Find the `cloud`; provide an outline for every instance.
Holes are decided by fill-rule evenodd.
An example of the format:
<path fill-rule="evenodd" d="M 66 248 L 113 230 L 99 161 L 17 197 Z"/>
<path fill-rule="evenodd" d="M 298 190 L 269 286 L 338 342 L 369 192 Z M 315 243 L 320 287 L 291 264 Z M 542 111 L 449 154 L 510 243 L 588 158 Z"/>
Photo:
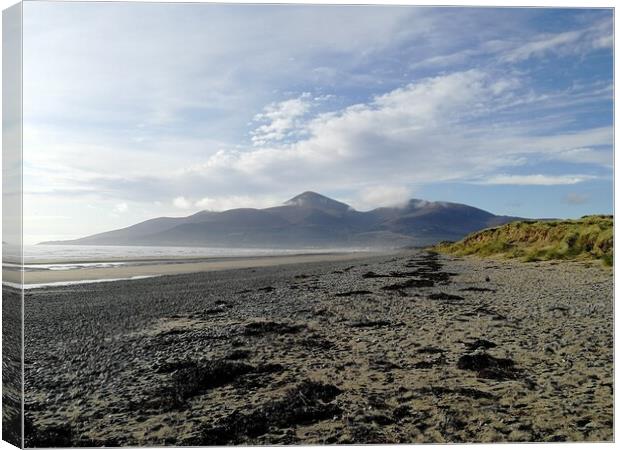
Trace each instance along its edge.
<path fill-rule="evenodd" d="M 327 170 L 337 172 L 339 181 L 360 181 L 370 174 L 374 180 L 390 173 L 398 178 L 403 176 L 403 163 L 415 158 L 418 165 L 431 170 L 430 164 L 449 152 L 451 148 L 436 148 L 438 158 L 428 154 L 423 146 L 430 145 L 437 147 L 443 133 L 440 129 L 445 124 L 462 120 L 475 115 L 482 99 L 492 93 L 481 72 L 473 70 L 423 80 L 375 97 L 371 102 L 352 105 L 342 110 L 320 114 L 305 124 L 302 131 L 307 137 L 290 144 L 266 146 L 246 151 L 221 151 L 208 160 L 203 167 L 207 169 L 232 170 L 245 175 L 286 179 L 290 176 L 298 182 L 303 179 L 318 177 L 322 179 L 332 176 Z M 408 179 L 436 175 L 443 165 L 433 168 L 433 175 L 417 170 L 409 172 Z M 378 158 L 378 149 L 390 158 Z"/>
<path fill-rule="evenodd" d="M 599 165 L 601 155 L 610 153 L 608 148 L 595 153 L 577 149 L 612 145 L 612 127 L 559 132 L 533 117 L 514 126 L 511 119 L 502 120 L 501 113 L 522 90 L 520 83 L 511 78 L 498 78 L 480 70 L 470 70 L 420 80 L 375 97 L 370 102 L 351 105 L 339 111 L 321 113 L 301 125 L 300 134 L 306 136 L 291 143 L 263 146 L 245 150 L 221 150 L 202 164 L 191 168 L 190 172 L 209 180 L 224 172 L 228 177 L 252 180 L 258 189 L 298 186 L 303 190 L 304 185 L 317 183 L 334 188 L 339 185 L 370 187 L 387 178 L 396 185 L 445 181 L 467 181 L 473 178 L 488 177 L 500 170 L 522 165 L 531 158 L 538 157 L 548 160 L 569 160 L 579 153 L 581 161 Z M 501 175 L 489 179 L 488 183 L 555 184 L 582 181 L 593 177 L 577 176 L 551 177 L 542 175 L 518 176 Z"/>
<path fill-rule="evenodd" d="M 613 166 L 613 153 L 604 149 L 582 148 L 573 148 L 569 149 L 553 156 L 558 160 L 576 163 L 595 164 L 612 168 Z"/>
<path fill-rule="evenodd" d="M 503 58 L 505 61 L 514 62 L 528 59 L 533 57 L 537 57 L 543 56 L 547 53 L 558 50 L 576 42 L 584 33 L 577 30 L 563 33 L 537 37 L 536 39 L 521 46 L 507 53 Z"/>
<path fill-rule="evenodd" d="M 343 75 L 341 84 L 353 79 L 362 53 L 368 57 L 383 53 L 386 48 L 427 31 L 430 25 L 424 17 L 424 11 L 408 8 L 379 8 L 370 14 L 363 8 L 344 6 L 317 7 L 310 5 L 282 6 L 266 5 L 254 6 L 191 4 L 181 5 L 146 4 L 102 5 L 94 3 L 58 5 L 52 8 L 42 3 L 25 5 L 24 24 L 24 52 L 37 58 L 25 57 L 24 84 L 24 107 L 30 119 L 44 122 L 64 120 L 101 129 L 139 127 L 156 134 L 169 126 L 182 127 L 188 132 L 205 136 L 221 133 L 233 124 L 237 128 L 251 120 L 251 109 L 272 100 L 273 89 L 289 86 L 290 80 L 310 84 L 324 81 L 312 71 L 318 65 L 337 55 L 339 69 Z M 122 77 L 114 72 L 114 67 L 125 67 Z"/>
<path fill-rule="evenodd" d="M 502 59 L 507 62 L 516 62 L 538 57 L 543 57 L 553 54 L 563 56 L 575 54 L 583 54 L 589 51 L 604 48 L 610 48 L 613 44 L 613 35 L 612 22 L 609 20 L 602 20 L 591 26 L 583 29 L 551 34 L 538 35 L 532 40 L 509 51 L 502 56 Z"/>
<path fill-rule="evenodd" d="M 581 194 L 572 192 L 572 193 L 567 194 L 564 198 L 564 202 L 568 204 L 575 205 L 581 205 L 587 203 L 589 200 L 589 196 L 585 194 Z"/>
<path fill-rule="evenodd" d="M 462 64 L 474 57 L 513 53 L 533 57 L 573 45 L 578 34 L 589 43 L 582 49 L 605 47 L 611 20 L 598 21 L 583 28 L 553 35 L 519 31 L 519 26 L 494 18 L 501 10 L 446 10 L 395 8 L 330 7 L 330 15 L 319 7 L 278 7 L 252 8 L 192 6 L 193 15 L 178 7 L 118 6 L 98 9 L 95 5 L 69 5 L 54 9 L 38 4 L 30 7 L 27 49 L 45 58 L 29 59 L 25 110 L 29 111 L 25 141 L 33 165 L 42 169 L 38 172 L 28 169 L 43 191 L 59 185 L 69 194 L 78 182 L 94 195 L 102 186 L 101 196 L 170 198 L 177 191 L 193 199 L 279 190 L 294 191 L 315 180 L 328 189 L 338 187 L 330 174 L 337 171 L 340 180 L 358 191 L 387 178 L 399 185 L 466 179 L 523 164 L 529 155 L 555 160 L 595 164 L 610 160 L 611 127 L 600 126 L 598 138 L 589 129 L 553 129 L 553 124 L 576 122 L 568 107 L 589 107 L 595 101 L 606 101 L 587 86 L 580 92 L 541 90 L 529 85 L 529 76 L 483 64 L 481 69 L 463 70 L 422 78 L 406 73 L 407 64 L 393 63 L 418 51 L 427 52 L 435 59 L 440 48 L 453 46 L 455 36 L 441 25 L 454 20 L 479 43 L 444 54 L 456 57 L 450 64 Z M 328 111 L 316 112 L 317 99 L 333 93 L 343 96 Z M 63 117 L 72 124 L 78 116 L 81 122 L 74 127 L 53 127 L 44 120 L 63 121 Z M 314 68 L 331 68 L 339 77 L 317 77 Z M 109 68 L 124 64 L 129 70 L 122 78 L 109 73 Z M 195 46 L 185 53 L 186 42 L 218 42 L 217 46 Z M 110 28 L 112 16 L 115 31 L 103 46 L 100 36 Z M 553 123 L 548 109 L 567 108 Z M 280 27 L 256 26 L 256 15 Z M 517 22 L 529 18 L 516 11 L 511 15 Z M 142 17 L 139 31 L 133 26 L 136 14 Z M 254 117 L 256 126 L 250 131 L 246 126 Z M 576 151 L 578 146 L 601 149 Z M 249 136 L 248 146 L 238 136 Z M 230 30 L 244 30 L 239 36 Z M 65 49 L 59 56 L 54 48 Z M 203 27 L 206 19 L 213 27 Z"/>
<path fill-rule="evenodd" d="M 182 196 L 180 196 L 173 199 L 173 204 L 176 208 L 183 209 L 188 209 L 192 207 L 193 206 L 191 201 Z"/>
<path fill-rule="evenodd" d="M 473 182 L 476 184 L 493 185 L 535 185 L 542 186 L 565 185 L 570 185 L 580 183 L 595 178 L 588 175 L 545 175 L 541 174 L 525 175 L 506 175 L 494 175 L 482 180 Z"/>
<path fill-rule="evenodd" d="M 356 200 L 353 200 L 354 206 L 360 210 L 364 210 L 384 206 L 399 206 L 405 204 L 411 197 L 411 189 L 405 186 L 391 185 L 376 185 L 362 189 Z"/>
<path fill-rule="evenodd" d="M 260 146 L 272 142 L 280 141 L 289 136 L 291 132 L 299 128 L 299 119 L 303 117 L 308 111 L 311 105 L 311 97 L 310 93 L 304 93 L 297 98 L 286 100 L 281 102 L 273 103 L 265 107 L 262 113 L 257 114 L 254 118 L 254 122 L 268 122 L 251 131 L 252 139 L 252 143 L 256 146 Z"/>
<path fill-rule="evenodd" d="M 442 68 L 462 64 L 471 58 L 480 54 L 482 52 L 472 49 L 467 49 L 447 54 L 437 55 L 415 62 L 410 65 L 411 69 L 432 68 Z"/>
<path fill-rule="evenodd" d="M 282 199 L 275 199 L 271 197 L 260 196 L 256 197 L 250 196 L 222 196 L 220 197 L 205 197 L 195 202 L 195 206 L 200 209 L 215 211 L 220 211 L 238 208 L 264 208 L 277 205 L 282 203 Z"/>
<path fill-rule="evenodd" d="M 574 96 L 573 90 L 535 95 L 536 109 L 531 102 L 520 101 L 531 88 L 515 75 L 503 76 L 476 69 L 420 79 L 372 97 L 367 101 L 329 110 L 314 111 L 305 104 L 318 101 L 316 95 L 300 94 L 260 109 L 257 117 L 271 117 L 269 124 L 281 123 L 268 133 L 280 133 L 264 145 L 232 146 L 215 141 L 205 143 L 199 139 L 167 139 L 139 146 L 133 150 L 111 140 L 94 143 L 48 132 L 28 133 L 30 146 L 37 145 L 31 161 L 41 167 L 40 173 L 28 167 L 28 176 L 43 193 L 54 184 L 56 196 L 66 192 L 74 195 L 75 180 L 80 180 L 79 188 L 87 187 L 86 196 L 98 195 L 126 200 L 152 202 L 182 192 L 172 203 L 179 210 L 193 207 L 221 209 L 250 205 L 248 199 L 268 198 L 279 201 L 316 185 L 324 192 L 348 190 L 344 195 L 357 205 L 380 206 L 381 199 L 370 200 L 367 193 L 384 184 L 402 190 L 415 184 L 486 180 L 505 183 L 558 184 L 563 178 L 507 178 L 512 168 L 537 160 L 552 164 L 557 161 L 587 164 L 594 174 L 609 170 L 613 132 L 610 126 L 570 130 L 558 129 L 555 123 L 539 119 L 547 116 L 545 105 L 554 109 Z M 94 167 L 92 154 L 109 155 Z M 571 109 L 566 109 L 563 123 L 571 118 Z M 220 148 L 216 151 L 203 151 L 203 145 Z M 384 196 L 403 197 L 393 190 Z M 292 139 L 279 139 L 281 135 L 296 136 Z M 575 180 L 570 173 L 563 180 Z M 162 157 L 152 158 L 153 150 Z M 582 87 L 578 95 L 589 89 Z M 515 115 L 523 115 L 516 122 Z"/>
<path fill-rule="evenodd" d="M 137 151 L 110 143 L 85 144 L 77 140 L 74 145 L 55 146 L 52 153 L 37 152 L 41 166 L 58 168 L 53 171 L 41 169 L 41 173 L 28 169 L 30 177 L 42 192 L 50 192 L 46 186 L 55 185 L 54 195 L 75 195 L 75 179 L 81 180 L 80 189 L 87 188 L 82 195 L 103 196 L 136 202 L 153 202 L 179 192 L 184 194 L 173 201 L 175 208 L 227 209 L 236 207 L 273 205 L 312 186 L 323 192 L 341 191 L 357 208 L 383 206 L 390 196 L 402 198 L 405 188 L 415 185 L 448 181 L 496 184 L 564 184 L 575 180 L 574 175 L 551 178 L 540 175 L 508 178 L 512 169 L 531 162 L 587 164 L 592 174 L 578 179 L 585 181 L 608 172 L 611 165 L 612 128 L 608 126 L 577 130 L 558 130 L 556 126 L 538 118 L 537 113 L 515 122 L 514 115 L 533 111 L 530 103 L 513 103 L 524 91 L 523 82 L 513 76 L 503 77 L 480 70 L 468 70 L 419 80 L 375 96 L 368 101 L 329 111 L 309 112 L 289 130 L 297 138 L 258 146 L 228 146 L 215 143 L 220 149 L 200 160 L 201 140 L 159 141 Z M 95 167 L 81 151 L 85 147 L 111 156 Z M 147 157 L 147 149 L 154 145 L 180 150 L 165 152 L 160 159 Z M 562 103 L 573 92 L 562 92 L 536 102 L 540 109 L 545 102 Z M 369 197 L 378 185 L 391 188 L 377 190 L 375 200 Z M 44 149 L 47 132 L 36 139 Z M 71 161 L 73 167 L 63 166 L 63 161 Z M 282 110 L 272 104 L 270 111 Z M 114 162 L 123 159 L 122 168 Z M 107 174 L 97 173 L 105 166 Z"/>
<path fill-rule="evenodd" d="M 128 209 L 128 204 L 125 202 L 115 204 L 114 211 L 118 213 L 123 213 L 127 211 Z"/>
<path fill-rule="evenodd" d="M 494 30 L 496 33 L 464 45 L 462 39 L 456 39 L 451 43 L 449 42 L 431 52 L 426 58 L 418 58 L 409 65 L 412 70 L 442 69 L 470 64 L 484 63 L 485 58 L 492 58 L 495 65 L 502 65 L 507 69 L 513 64 L 535 59 L 555 57 L 575 56 L 582 57 L 591 52 L 603 49 L 611 49 L 613 45 L 613 20 L 608 17 L 603 19 L 591 21 L 588 26 L 554 33 L 533 33 L 525 27 L 519 30 L 510 29 L 510 38 L 506 37 L 508 30 L 502 30 L 502 26 L 495 25 L 485 31 Z M 459 37 L 464 37 L 462 32 Z"/>

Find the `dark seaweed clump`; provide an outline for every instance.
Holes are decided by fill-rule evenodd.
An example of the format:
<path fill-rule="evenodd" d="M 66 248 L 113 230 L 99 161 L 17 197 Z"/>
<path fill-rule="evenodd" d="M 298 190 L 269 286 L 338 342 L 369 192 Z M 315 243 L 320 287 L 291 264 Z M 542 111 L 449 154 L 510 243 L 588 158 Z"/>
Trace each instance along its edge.
<path fill-rule="evenodd" d="M 262 435 L 266 433 L 272 428 L 289 428 L 295 425 L 311 424 L 338 416 L 341 412 L 340 408 L 332 402 L 342 391 L 338 388 L 332 385 L 308 380 L 290 390 L 280 399 L 268 402 L 255 411 L 250 413 L 234 412 L 216 425 L 204 430 L 199 441 L 193 445 L 214 445 L 237 444 Z"/>
<path fill-rule="evenodd" d="M 478 353 L 480 354 L 464 355 L 460 357 L 457 363 L 457 368 L 464 370 L 476 371 L 479 378 L 484 378 L 501 380 L 506 379 L 516 379 L 520 372 L 515 368 L 515 364 L 513 360 L 505 358 L 497 358 L 485 353 Z"/>

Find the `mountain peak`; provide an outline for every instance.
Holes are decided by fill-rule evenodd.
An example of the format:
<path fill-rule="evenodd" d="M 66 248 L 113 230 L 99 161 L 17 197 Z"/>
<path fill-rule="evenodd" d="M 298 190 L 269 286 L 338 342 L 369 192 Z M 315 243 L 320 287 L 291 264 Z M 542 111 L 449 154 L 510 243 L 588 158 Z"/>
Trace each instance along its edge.
<path fill-rule="evenodd" d="M 324 199 L 334 201 L 336 201 L 313 191 L 306 191 L 302 193 L 297 195 L 286 202 L 287 203 L 292 202 L 312 200 L 320 199 Z"/>
<path fill-rule="evenodd" d="M 287 206 L 293 206 L 313 208 L 324 210 L 331 210 L 342 211 L 351 210 L 352 208 L 348 205 L 312 191 L 306 191 L 292 198 L 284 203 Z"/>

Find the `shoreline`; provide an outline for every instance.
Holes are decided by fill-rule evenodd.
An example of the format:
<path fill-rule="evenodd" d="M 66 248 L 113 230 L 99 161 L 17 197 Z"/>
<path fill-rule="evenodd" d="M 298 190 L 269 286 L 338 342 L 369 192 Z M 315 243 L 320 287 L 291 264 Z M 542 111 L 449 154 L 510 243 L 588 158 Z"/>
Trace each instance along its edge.
<path fill-rule="evenodd" d="M 243 255 L 222 256 L 218 255 L 211 256 L 207 255 L 174 255 L 133 257 L 117 256 L 112 256 L 104 258 L 95 257 L 91 258 L 65 259 L 34 259 L 24 260 L 24 265 L 53 264 L 65 264 L 111 263 L 122 262 L 133 263 L 162 261 L 192 261 L 215 260 L 242 259 L 249 259 L 275 257 L 304 256 L 307 255 L 331 255 L 361 253 L 387 253 L 395 251 L 400 251 L 400 249 L 393 249 L 379 250 L 375 251 L 366 249 L 362 250 L 355 250 L 338 249 L 334 250 L 322 250 L 312 251 L 296 250 L 286 253 Z"/>
<path fill-rule="evenodd" d="M 126 259 L 126 262 L 148 262 L 142 265 L 128 265 L 98 268 L 81 268 L 62 270 L 24 271 L 24 288 L 31 289 L 30 285 L 36 285 L 42 288 L 46 285 L 57 286 L 63 283 L 70 284 L 84 284 L 96 282 L 129 280 L 168 275 L 174 275 L 237 269 L 248 269 L 302 263 L 348 261 L 377 255 L 392 254 L 380 252 L 339 252 L 284 255 L 236 257 L 190 258 L 177 259 L 171 258 L 147 260 Z M 6 274 L 15 273 L 19 275 L 19 271 L 3 271 L 3 281 L 16 283 Z M 70 265 L 75 262 L 65 262 Z M 160 262 L 153 264 L 149 262 Z"/>

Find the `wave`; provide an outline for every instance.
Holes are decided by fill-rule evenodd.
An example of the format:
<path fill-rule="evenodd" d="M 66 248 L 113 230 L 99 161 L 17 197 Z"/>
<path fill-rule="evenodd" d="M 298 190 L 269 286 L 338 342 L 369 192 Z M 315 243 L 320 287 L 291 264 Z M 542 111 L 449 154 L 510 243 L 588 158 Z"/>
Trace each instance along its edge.
<path fill-rule="evenodd" d="M 120 281 L 128 281 L 152 278 L 162 276 L 160 275 L 139 275 L 141 276 L 136 276 L 121 278 L 98 279 L 88 280 L 59 281 L 55 282 L 39 283 L 26 284 L 20 285 L 22 284 L 3 281 L 2 284 L 15 289 L 22 289 L 26 290 L 33 289 L 51 287 L 57 287 L 77 285 L 97 283 Z"/>

